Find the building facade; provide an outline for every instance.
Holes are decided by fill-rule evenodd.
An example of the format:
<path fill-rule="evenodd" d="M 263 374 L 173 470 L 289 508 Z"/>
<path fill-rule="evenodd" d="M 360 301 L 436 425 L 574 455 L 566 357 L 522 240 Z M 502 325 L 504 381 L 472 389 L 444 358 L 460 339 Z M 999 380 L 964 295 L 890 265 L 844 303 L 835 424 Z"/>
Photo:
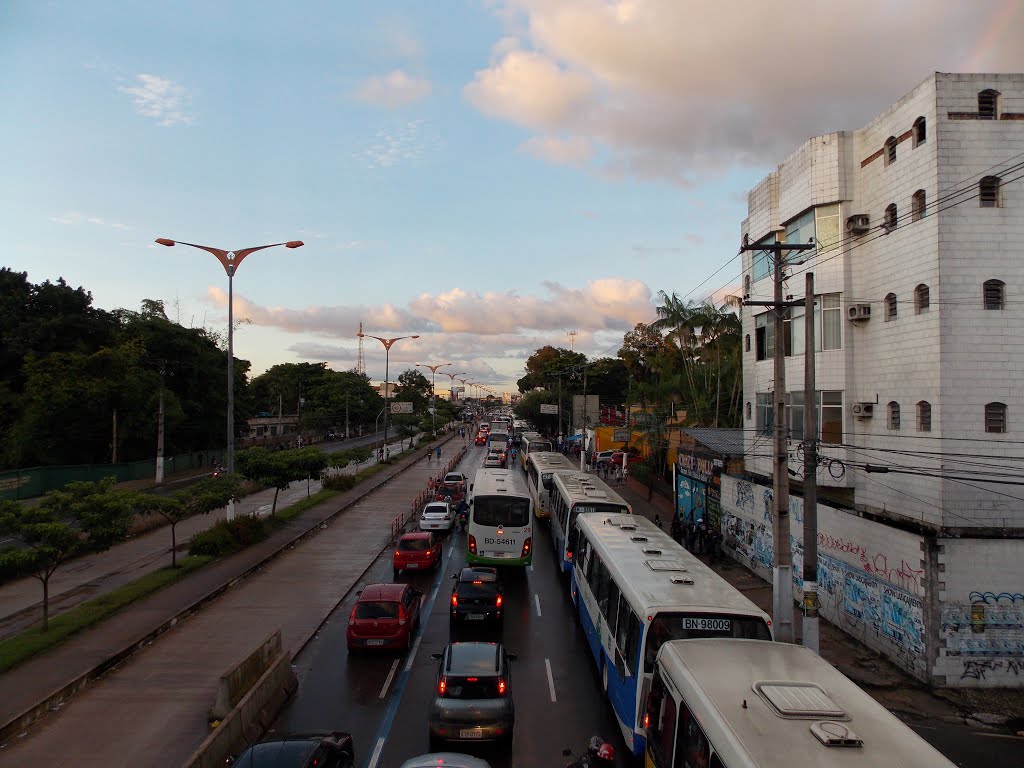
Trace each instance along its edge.
<path fill-rule="evenodd" d="M 777 396 L 773 368 L 774 345 L 783 344 L 786 356 L 785 394 L 791 468 L 797 472 L 791 515 L 793 552 L 802 553 L 800 482 L 804 407 L 817 408 L 819 452 L 819 567 L 824 613 L 924 680 L 941 685 L 1024 685 L 1024 471 L 1024 390 L 1016 376 L 1024 371 L 1024 204 L 1024 74 L 934 74 L 863 128 L 815 137 L 800 147 L 750 192 L 741 234 L 747 243 L 815 243 L 814 250 L 785 254 L 784 296 L 803 297 L 806 271 L 815 273 L 815 365 L 818 393 L 806 399 L 803 392 L 805 315 L 802 307 L 787 308 L 781 338 L 776 338 L 772 309 L 748 305 L 743 308 L 745 477 L 722 481 L 724 540 L 739 557 L 771 570 L 770 517 L 772 428 Z M 771 252 L 745 251 L 743 294 L 749 300 L 772 301 L 774 286 Z"/>

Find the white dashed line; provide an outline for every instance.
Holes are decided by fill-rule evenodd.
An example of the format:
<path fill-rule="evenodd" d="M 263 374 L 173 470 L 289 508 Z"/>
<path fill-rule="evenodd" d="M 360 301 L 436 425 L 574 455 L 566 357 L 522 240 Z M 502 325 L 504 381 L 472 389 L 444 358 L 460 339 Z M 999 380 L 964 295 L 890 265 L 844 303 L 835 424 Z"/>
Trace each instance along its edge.
<path fill-rule="evenodd" d="M 378 740 L 367 768 L 376 768 L 377 763 L 386 740 L 382 737 L 378 739 Z"/>
<path fill-rule="evenodd" d="M 549 687 L 550 696 L 552 703 L 557 702 L 550 660 L 546 658 L 545 663 Z"/>
<path fill-rule="evenodd" d="M 541 618 L 542 614 L 539 596 L 538 594 L 535 594 L 535 600 L 537 616 Z"/>
<path fill-rule="evenodd" d="M 381 700 L 385 699 L 395 674 L 396 674 L 400 661 L 400 659 L 395 659 L 393 664 L 381 690 L 379 696 Z"/>

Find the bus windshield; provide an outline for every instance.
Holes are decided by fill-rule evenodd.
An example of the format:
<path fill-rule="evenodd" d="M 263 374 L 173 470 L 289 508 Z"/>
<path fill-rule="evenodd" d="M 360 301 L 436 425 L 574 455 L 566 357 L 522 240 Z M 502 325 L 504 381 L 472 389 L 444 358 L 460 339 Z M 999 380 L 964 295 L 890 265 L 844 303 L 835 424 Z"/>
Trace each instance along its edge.
<path fill-rule="evenodd" d="M 659 613 L 650 624 L 648 629 L 645 653 L 645 672 L 652 672 L 657 653 L 663 643 L 672 640 L 706 638 L 732 638 L 766 640 L 772 640 L 770 631 L 763 618 L 756 616 L 708 613 Z"/>
<path fill-rule="evenodd" d="M 485 497 L 474 499 L 473 522 L 478 525 L 494 527 L 500 526 L 517 528 L 527 526 L 530 521 L 530 499 L 516 498 Z"/>

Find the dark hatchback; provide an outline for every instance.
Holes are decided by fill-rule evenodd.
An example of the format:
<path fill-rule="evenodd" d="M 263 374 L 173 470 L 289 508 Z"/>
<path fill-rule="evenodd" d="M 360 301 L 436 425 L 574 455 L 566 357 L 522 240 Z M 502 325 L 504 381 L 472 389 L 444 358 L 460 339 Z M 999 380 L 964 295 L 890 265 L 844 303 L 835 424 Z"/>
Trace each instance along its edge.
<path fill-rule="evenodd" d="M 502 581 L 495 567 L 465 567 L 451 577 L 455 580 L 450 601 L 450 625 L 503 624 L 505 610 Z"/>
<path fill-rule="evenodd" d="M 351 735 L 341 732 L 293 733 L 276 739 L 268 739 L 253 745 L 236 758 L 229 758 L 228 764 L 240 768 L 323 768 L 352 768 L 354 764 L 354 751 Z"/>

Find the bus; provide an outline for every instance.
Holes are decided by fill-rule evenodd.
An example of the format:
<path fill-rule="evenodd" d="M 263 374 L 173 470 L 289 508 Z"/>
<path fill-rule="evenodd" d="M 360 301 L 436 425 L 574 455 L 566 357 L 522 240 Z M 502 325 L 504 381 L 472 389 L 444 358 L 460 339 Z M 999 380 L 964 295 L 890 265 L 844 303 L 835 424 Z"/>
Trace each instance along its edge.
<path fill-rule="evenodd" d="M 645 702 L 646 766 L 650 768 L 697 766 L 720 768 L 864 768 L 871 766 L 900 766 L 904 768 L 952 768 L 952 763 L 884 707 L 812 650 L 794 644 L 738 639 L 693 639 L 667 642 L 658 650 L 650 693 Z"/>
<path fill-rule="evenodd" d="M 773 640 L 770 617 L 740 592 L 645 517 L 634 515 L 580 514 L 575 521 L 577 548 L 570 584 L 571 594 L 577 605 L 581 627 L 624 738 L 636 757 L 644 754 L 646 740 L 642 721 L 659 649 L 666 641 L 695 638 Z"/>
<path fill-rule="evenodd" d="M 537 432 L 526 431 L 521 434 L 521 442 L 519 450 L 520 462 L 524 473 L 528 471 L 527 462 L 530 453 L 535 452 L 553 452 L 553 445 L 551 441 L 543 437 Z"/>
<path fill-rule="evenodd" d="M 532 500 L 520 474 L 507 469 L 482 468 L 477 470 L 474 480 L 470 487 L 470 508 L 468 517 L 467 560 L 469 565 L 494 565 L 527 566 L 532 564 Z"/>
<path fill-rule="evenodd" d="M 565 573 L 571 572 L 577 544 L 574 523 L 579 514 L 596 513 L 632 515 L 632 507 L 616 492 L 597 476 L 582 473 L 577 469 L 571 472 L 556 472 L 552 475 L 550 495 L 551 515 L 550 528 L 555 556 L 561 571 Z"/>
<path fill-rule="evenodd" d="M 568 457 L 560 453 L 554 452 L 534 451 L 531 455 L 526 480 L 528 488 L 534 503 L 534 510 L 535 518 L 539 521 L 546 521 L 550 519 L 551 494 L 553 473 L 559 471 L 578 472 L 578 469 Z M 525 468 L 526 461 L 525 456 L 522 460 Z"/>

